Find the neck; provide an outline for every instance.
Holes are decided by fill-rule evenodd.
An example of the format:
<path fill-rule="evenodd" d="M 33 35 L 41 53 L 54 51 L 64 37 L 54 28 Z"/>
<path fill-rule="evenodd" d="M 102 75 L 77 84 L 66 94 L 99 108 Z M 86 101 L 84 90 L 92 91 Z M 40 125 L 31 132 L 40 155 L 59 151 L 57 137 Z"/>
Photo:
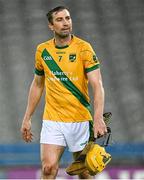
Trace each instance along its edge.
<path fill-rule="evenodd" d="M 68 37 L 64 37 L 62 38 L 55 35 L 55 45 L 58 46 L 62 47 L 70 44 L 71 42 L 72 37 L 70 34 Z"/>

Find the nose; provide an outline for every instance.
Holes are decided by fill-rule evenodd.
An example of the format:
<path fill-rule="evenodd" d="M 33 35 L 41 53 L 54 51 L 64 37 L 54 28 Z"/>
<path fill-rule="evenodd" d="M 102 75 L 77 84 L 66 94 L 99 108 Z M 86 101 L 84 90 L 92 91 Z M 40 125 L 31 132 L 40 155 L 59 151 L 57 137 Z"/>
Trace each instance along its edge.
<path fill-rule="evenodd" d="M 63 22 L 64 25 L 68 25 L 69 23 L 67 19 L 64 19 Z"/>

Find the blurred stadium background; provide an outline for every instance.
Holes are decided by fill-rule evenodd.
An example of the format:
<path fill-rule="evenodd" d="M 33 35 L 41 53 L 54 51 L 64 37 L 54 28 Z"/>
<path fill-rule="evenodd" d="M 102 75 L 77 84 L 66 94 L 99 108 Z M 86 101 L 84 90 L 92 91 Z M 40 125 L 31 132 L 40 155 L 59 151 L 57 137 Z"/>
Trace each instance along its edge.
<path fill-rule="evenodd" d="M 34 179 L 39 178 L 40 173 L 39 144 L 39 135 L 41 127 L 41 121 L 43 110 L 44 97 L 41 101 L 33 118 L 33 123 L 32 128 L 35 136 L 32 144 L 27 144 L 22 141 L 20 131 L 20 127 L 26 106 L 29 87 L 33 78 L 34 62 L 34 57 L 36 46 L 40 43 L 52 37 L 52 35 L 47 26 L 47 20 L 45 15 L 49 9 L 59 5 L 64 5 L 69 6 L 73 20 L 73 30 L 74 34 L 90 42 L 94 48 L 101 62 L 101 67 L 106 95 L 105 111 L 111 111 L 113 114 L 111 125 L 114 143 L 107 150 L 112 154 L 113 158 L 112 162 L 104 172 L 97 177 L 97 179 L 125 179 L 144 179 L 144 121 L 143 123 L 144 112 L 143 108 L 144 104 L 144 46 L 144 0 L 88 0 L 63 0 L 59 1 L 55 0 L 0 0 L 0 92 L 0 178 L 13 179 L 31 178 Z M 67 176 L 64 172 L 64 169 L 72 159 L 71 154 L 66 150 L 62 158 L 60 165 L 59 178 L 76 178 Z"/>

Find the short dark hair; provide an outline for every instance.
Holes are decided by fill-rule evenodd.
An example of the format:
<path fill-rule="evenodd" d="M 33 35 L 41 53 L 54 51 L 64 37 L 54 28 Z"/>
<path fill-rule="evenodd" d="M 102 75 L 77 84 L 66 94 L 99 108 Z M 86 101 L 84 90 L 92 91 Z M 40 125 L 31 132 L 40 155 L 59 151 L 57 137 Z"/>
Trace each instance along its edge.
<path fill-rule="evenodd" d="M 53 19 L 52 15 L 54 12 L 58 12 L 64 10 L 65 9 L 69 11 L 69 9 L 67 7 L 63 6 L 58 6 L 54 8 L 49 11 L 46 15 L 49 23 L 53 24 Z"/>

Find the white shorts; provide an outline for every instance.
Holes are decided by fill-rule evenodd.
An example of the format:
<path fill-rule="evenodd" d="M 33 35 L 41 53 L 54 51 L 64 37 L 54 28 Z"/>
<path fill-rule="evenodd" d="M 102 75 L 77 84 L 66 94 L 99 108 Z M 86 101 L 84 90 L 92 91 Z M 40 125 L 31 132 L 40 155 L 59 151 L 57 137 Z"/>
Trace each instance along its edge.
<path fill-rule="evenodd" d="M 87 143 L 89 139 L 90 134 L 89 127 L 89 121 L 83 122 L 73 123 L 69 123 L 59 122 L 47 120 L 43 120 L 42 128 L 41 132 L 40 143 L 43 144 L 53 144 L 63 146 L 65 147 L 66 146 L 68 147 L 69 151 L 74 152 L 80 151 L 84 148 Z"/>

